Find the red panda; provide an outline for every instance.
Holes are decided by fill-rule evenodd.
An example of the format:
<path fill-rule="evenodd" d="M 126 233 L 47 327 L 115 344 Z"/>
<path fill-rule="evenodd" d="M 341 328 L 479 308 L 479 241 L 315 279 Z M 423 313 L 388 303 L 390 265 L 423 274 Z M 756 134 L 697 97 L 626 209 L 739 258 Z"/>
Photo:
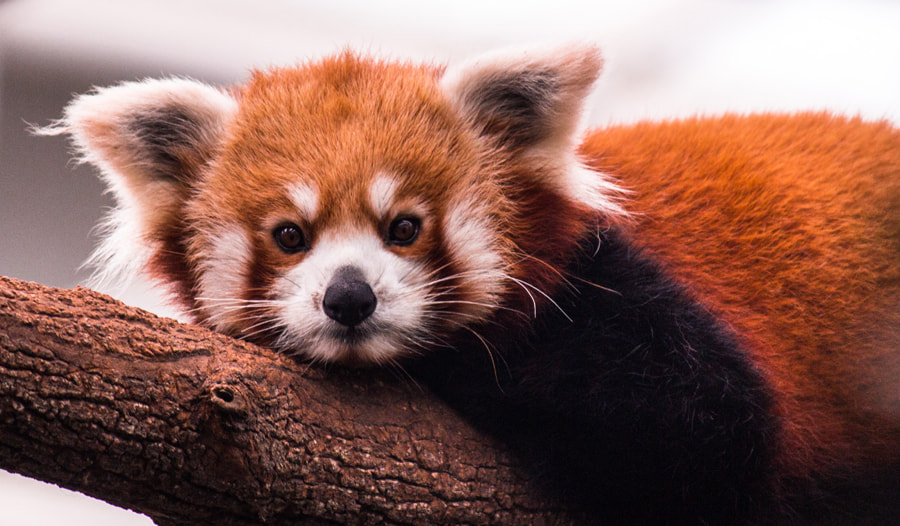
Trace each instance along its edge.
<path fill-rule="evenodd" d="M 599 521 L 629 523 L 750 523 L 884 520 L 900 513 L 892 495 L 900 488 L 900 136 L 892 126 L 825 114 L 726 116 L 612 127 L 581 133 L 582 107 L 603 65 L 596 47 L 577 45 L 545 50 L 494 54 L 452 67 L 392 62 L 348 52 L 299 66 L 255 71 L 246 84 L 224 90 L 186 79 L 146 80 L 97 90 L 72 101 L 61 121 L 43 133 L 69 133 L 82 159 L 98 167 L 117 200 L 105 240 L 92 258 L 105 277 L 142 271 L 163 285 L 196 323 L 312 361 L 403 367 L 481 428 L 507 442 L 544 487 Z"/>

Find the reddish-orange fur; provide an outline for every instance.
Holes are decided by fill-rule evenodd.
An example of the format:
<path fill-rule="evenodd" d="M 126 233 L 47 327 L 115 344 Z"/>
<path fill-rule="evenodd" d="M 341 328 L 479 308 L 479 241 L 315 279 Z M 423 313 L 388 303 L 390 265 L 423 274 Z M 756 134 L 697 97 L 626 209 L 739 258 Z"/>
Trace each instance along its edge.
<path fill-rule="evenodd" d="M 614 176 L 631 192 L 632 241 L 659 256 L 671 272 L 735 330 L 751 350 L 777 393 L 777 407 L 785 422 L 781 461 L 787 476 L 807 476 L 811 467 L 850 471 L 873 458 L 897 459 L 900 441 L 900 241 L 900 133 L 885 124 L 871 124 L 819 114 L 738 116 L 614 127 L 591 133 L 581 147 L 590 166 Z M 441 196 L 461 192 L 480 192 L 497 196 L 496 218 L 509 233 L 512 273 L 550 292 L 560 281 L 555 269 L 572 249 L 589 213 L 547 191 L 535 192 L 518 182 L 514 205 L 496 190 L 496 183 L 533 168 L 514 159 L 488 167 L 476 160 L 478 145 L 435 85 L 442 70 L 427 66 L 387 63 L 347 53 L 306 66 L 258 73 L 240 91 L 240 114 L 216 166 L 217 176 L 187 221 L 202 226 L 208 206 L 243 224 L 261 224 L 276 210 L 293 210 L 282 189 L 300 174 L 313 180 L 321 192 L 321 223 L 356 225 L 368 213 L 367 188 L 379 170 L 405 174 L 401 195 L 424 196 L 431 203 L 444 203 Z M 268 230 L 255 232 L 261 271 L 290 267 L 295 261 L 271 249 Z M 438 238 L 426 238 L 414 246 L 396 249 L 434 258 L 434 267 L 450 264 Z M 265 291 L 267 276 L 254 274 L 248 297 L 257 297 Z M 527 310 L 530 300 L 516 287 L 507 291 L 521 295 L 514 303 Z"/>
<path fill-rule="evenodd" d="M 814 113 L 788 116 L 765 115 L 724 117 L 615 127 L 591 133 L 581 150 L 592 166 L 613 174 L 633 193 L 630 205 L 636 222 L 631 229 L 633 242 L 658 255 L 670 271 L 713 311 L 737 331 L 775 389 L 777 408 L 785 423 L 779 458 L 787 476 L 808 476 L 815 465 L 820 473 L 849 474 L 863 464 L 887 466 L 900 460 L 900 132 L 889 125 Z"/>
<path fill-rule="evenodd" d="M 386 175 L 397 183 L 395 202 L 423 205 L 421 236 L 411 246 L 390 245 L 383 249 L 434 272 L 437 294 L 449 301 L 441 314 L 462 314 L 473 289 L 452 250 L 444 219 L 455 218 L 449 199 L 472 195 L 491 206 L 484 214 L 497 231 L 480 229 L 503 257 L 499 270 L 510 276 L 473 319 L 512 335 L 506 315 L 526 324 L 544 300 L 537 289 L 554 298 L 566 284 L 562 272 L 577 255 L 586 233 L 609 226 L 626 232 L 629 243 L 648 252 L 707 309 L 731 328 L 762 374 L 773 395 L 777 424 L 775 494 L 801 479 L 832 484 L 883 468 L 900 470 L 900 131 L 886 123 L 871 123 L 821 113 L 716 117 L 612 127 L 591 132 L 580 147 L 580 157 L 591 167 L 614 178 L 627 191 L 628 219 L 617 214 L 614 195 L 602 211 L 596 200 L 577 201 L 579 179 L 568 189 L 554 184 L 553 156 L 534 152 L 543 129 L 529 129 L 531 113 L 513 124 L 527 128 L 500 139 L 509 113 L 487 111 L 487 122 L 448 95 L 441 67 L 385 62 L 347 52 L 298 67 L 256 72 L 245 86 L 234 88 L 236 114 L 228 112 L 214 141 L 180 134 L 182 115 L 196 100 L 129 119 L 129 104 L 106 116 L 102 97 L 77 105 L 71 124 L 88 159 L 108 163 L 109 179 L 128 181 L 124 197 L 140 197 L 151 210 L 159 194 L 144 188 L 145 179 L 160 178 L 178 198 L 150 215 L 143 233 L 154 252 L 147 267 L 204 323 L 214 326 L 215 308 L 238 305 L 199 298 L 203 280 L 221 277 L 202 266 L 223 248 L 216 235 L 240 228 L 232 245 L 252 245 L 222 268 L 235 270 L 239 300 L 265 299 L 275 281 L 308 256 L 303 251 L 286 253 L 272 240 L 279 221 L 295 224 L 311 237 L 359 232 L 378 240 L 396 216 L 375 211 L 369 193 L 375 180 Z M 548 71 L 573 69 L 586 87 L 601 66 L 594 50 L 583 61 L 540 66 L 522 81 L 554 86 L 568 77 Z M 249 302 L 238 318 L 217 328 L 270 345 L 277 337 L 252 328 L 268 315 Z M 317 212 L 310 220 L 291 199 L 289 187 L 300 182 L 315 188 Z M 139 173 L 144 157 L 126 155 L 130 148 L 155 150 L 159 161 L 179 161 L 166 172 Z M 139 124 L 163 129 L 162 141 L 141 142 L 132 128 Z M 474 94 L 484 97 L 498 77 L 477 73 Z M 442 320 L 439 336 L 458 326 Z M 568 103 L 559 111 L 580 112 L 580 104 Z"/>
<path fill-rule="evenodd" d="M 296 264 L 297 257 L 287 257 L 272 246 L 267 218 L 297 215 L 284 190 L 296 180 L 313 180 L 320 193 L 318 224 L 362 226 L 377 220 L 368 203 L 368 189 L 379 172 L 402 174 L 401 195 L 437 204 L 432 216 L 437 220 L 446 214 L 447 196 L 474 193 L 493 196 L 497 223 L 506 236 L 509 273 L 549 293 L 560 283 L 556 267 L 564 263 L 581 234 L 584 224 L 596 214 L 550 190 L 534 191 L 541 182 L 527 183 L 534 167 L 510 154 L 487 150 L 451 106 L 437 84 L 442 68 L 385 62 L 348 52 L 300 67 L 258 72 L 238 93 L 240 109 L 220 156 L 211 168 L 217 175 L 207 181 L 186 222 L 202 231 L 211 215 L 241 224 L 267 227 L 250 234 L 256 239 L 258 267 L 251 273 L 248 300 L 265 294 L 270 273 Z M 453 263 L 444 253 L 439 230 L 426 227 L 415 246 L 393 248 L 399 255 L 434 259 L 433 268 L 443 268 L 444 275 L 454 274 Z M 511 303 L 531 312 L 534 293 L 516 286 L 506 287 Z M 445 288 L 465 297 L 465 280 L 448 282 Z M 188 253 L 201 254 L 216 250 L 196 243 Z M 158 273 L 163 280 L 172 275 L 172 269 L 158 265 Z M 182 301 L 194 308 L 191 295 L 181 294 Z"/>

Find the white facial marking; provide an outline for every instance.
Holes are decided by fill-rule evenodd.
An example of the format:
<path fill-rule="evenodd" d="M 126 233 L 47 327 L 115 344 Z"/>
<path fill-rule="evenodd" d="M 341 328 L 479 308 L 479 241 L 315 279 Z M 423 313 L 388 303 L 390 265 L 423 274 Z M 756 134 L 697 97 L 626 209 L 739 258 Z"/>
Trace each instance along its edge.
<path fill-rule="evenodd" d="M 92 288 L 115 294 L 122 292 L 140 272 L 151 256 L 157 246 L 145 242 L 145 228 L 140 215 L 134 207 L 114 208 L 97 227 L 102 240 L 84 265 L 96 268 L 87 284 Z"/>
<path fill-rule="evenodd" d="M 242 314 L 242 309 L 237 308 L 246 286 L 246 279 L 252 255 L 252 244 L 244 229 L 237 225 L 228 225 L 221 227 L 208 235 L 210 246 L 215 248 L 205 252 L 206 258 L 202 260 L 199 266 L 200 275 L 198 282 L 199 292 L 198 299 L 209 317 L 210 324 L 218 330 L 226 331 L 235 327 L 234 323 Z"/>
<path fill-rule="evenodd" d="M 319 194 L 318 190 L 314 184 L 310 182 L 298 182 L 288 186 L 287 194 L 291 201 L 297 208 L 303 218 L 312 223 L 318 211 L 319 201 Z"/>
<path fill-rule="evenodd" d="M 369 189 L 369 202 L 377 217 L 385 217 L 390 213 L 391 208 L 395 201 L 398 184 L 397 180 L 390 176 L 385 174 L 379 174 L 372 183 Z"/>
<path fill-rule="evenodd" d="M 413 261 L 393 254 L 374 233 L 336 229 L 322 233 L 314 247 L 300 263 L 275 282 L 274 291 L 278 301 L 284 303 L 277 315 L 284 331 L 275 346 L 288 353 L 299 352 L 321 361 L 335 361 L 351 358 L 368 362 L 381 363 L 411 351 L 415 352 L 422 333 L 427 331 L 424 315 L 429 299 L 426 286 L 427 269 Z M 358 269 L 377 298 L 376 311 L 354 329 L 347 329 L 327 316 L 321 306 L 325 292 L 338 269 L 349 266 Z"/>
<path fill-rule="evenodd" d="M 472 302 L 462 306 L 462 311 L 471 315 L 484 315 L 496 306 L 504 279 L 503 260 L 496 247 L 499 235 L 493 227 L 486 205 L 478 202 L 472 197 L 463 196 L 451 203 L 444 222 L 444 230 L 448 247 L 454 261 L 461 267 L 460 271 L 467 301 Z"/>

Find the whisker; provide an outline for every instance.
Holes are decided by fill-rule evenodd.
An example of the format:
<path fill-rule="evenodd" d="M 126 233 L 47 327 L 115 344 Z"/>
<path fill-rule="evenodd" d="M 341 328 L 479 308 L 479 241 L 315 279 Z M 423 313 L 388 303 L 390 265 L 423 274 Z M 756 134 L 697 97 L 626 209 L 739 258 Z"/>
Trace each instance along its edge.
<path fill-rule="evenodd" d="M 286 275 L 283 275 L 282 278 L 283 279 L 298 289 L 302 289 L 302 287 L 296 282 L 290 278 Z"/>
<path fill-rule="evenodd" d="M 518 285 L 522 288 L 532 301 L 533 307 L 533 316 L 537 317 L 538 312 L 537 311 L 537 304 L 536 300 L 529 290 L 525 285 L 523 281 L 517 279 L 510 276 L 506 276 L 506 280 L 507 279 Z"/>
<path fill-rule="evenodd" d="M 413 385 L 420 391 L 425 391 L 417 381 L 400 363 L 400 362 L 392 357 L 388 357 L 378 365 L 383 366 L 390 371 L 398 380 L 406 382 L 407 381 Z"/>
<path fill-rule="evenodd" d="M 231 312 L 245 310 L 258 309 L 262 306 L 259 305 L 241 305 L 237 304 L 231 305 L 226 305 L 216 305 L 215 308 L 220 311 Z"/>
<path fill-rule="evenodd" d="M 499 378 L 499 374 L 494 356 L 496 353 L 502 359 L 508 373 L 511 373 L 509 366 L 505 359 L 495 351 L 486 339 L 469 327 L 465 326 L 463 327 L 478 339 L 482 344 L 486 350 L 491 363 L 496 385 L 500 391 L 500 392 L 505 394 Z"/>
<path fill-rule="evenodd" d="M 574 290 L 577 288 L 567 279 L 566 275 L 555 266 L 537 257 L 526 253 L 522 252 L 518 255 L 526 259 L 532 260 L 541 264 L 559 277 L 562 282 L 566 284 L 570 288 Z"/>
<path fill-rule="evenodd" d="M 476 277 L 492 277 L 501 278 L 503 274 L 496 271 L 465 271 L 450 275 L 440 278 L 429 280 L 409 289 L 412 291 L 417 291 L 426 288 L 431 288 L 444 282 L 466 279 L 470 279 Z M 448 290 L 452 290 L 459 287 L 458 285 Z"/>
<path fill-rule="evenodd" d="M 507 276 L 507 278 L 517 284 L 524 289 L 531 299 L 534 306 L 534 316 L 537 317 L 537 304 L 533 295 L 528 290 L 528 286 L 547 300 L 559 310 L 568 321 L 573 321 L 571 317 L 567 314 L 555 300 L 539 288 L 523 280 L 520 280 L 511 276 Z"/>
<path fill-rule="evenodd" d="M 595 283 L 577 276 L 573 276 L 574 279 L 587 285 L 620 296 L 624 295 L 620 292 L 615 290 Z"/>
<path fill-rule="evenodd" d="M 282 325 L 279 319 L 264 319 L 240 331 L 243 338 L 249 339 L 264 333 L 277 329 Z"/>
<path fill-rule="evenodd" d="M 490 309 L 506 311 L 527 317 L 527 314 L 517 309 L 516 309 L 502 305 L 491 304 L 482 302 L 478 302 L 463 300 L 431 300 L 426 303 L 426 306 L 443 305 L 452 305 L 457 304 L 478 306 Z M 467 313 L 455 312 L 454 315 L 467 315 L 472 316 L 473 319 L 481 319 L 484 317 Z"/>
<path fill-rule="evenodd" d="M 279 307 L 287 305 L 289 303 L 283 300 L 261 299 L 225 298 L 213 298 L 200 297 L 195 298 L 207 304 L 191 310 L 200 310 L 206 308 L 227 308 L 232 309 L 268 307 Z"/>
<path fill-rule="evenodd" d="M 264 299 L 229 298 L 211 298 L 203 296 L 197 296 L 197 299 L 201 301 L 206 301 L 219 304 L 242 304 L 253 305 L 261 303 L 267 304 L 276 303 L 286 303 L 282 300 Z"/>

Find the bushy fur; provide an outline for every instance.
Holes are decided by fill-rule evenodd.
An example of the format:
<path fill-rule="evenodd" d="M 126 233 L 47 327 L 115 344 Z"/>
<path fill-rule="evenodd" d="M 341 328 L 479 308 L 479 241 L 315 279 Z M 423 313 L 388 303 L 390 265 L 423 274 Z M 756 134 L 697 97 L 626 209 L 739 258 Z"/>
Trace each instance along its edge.
<path fill-rule="evenodd" d="M 892 496 L 900 485 L 900 135 L 889 125 L 821 114 L 729 116 L 609 128 L 580 135 L 581 106 L 603 64 L 592 46 L 570 46 L 552 50 L 494 54 L 451 68 L 388 62 L 348 52 L 296 67 L 256 71 L 248 83 L 227 91 L 184 80 L 124 84 L 76 99 L 51 133 L 70 133 L 83 158 L 100 167 L 119 203 L 110 240 L 128 240 L 136 258 L 122 258 L 109 240 L 99 257 L 113 266 L 139 267 L 166 287 L 198 323 L 314 360 L 403 366 L 479 426 L 505 440 L 550 491 L 602 521 L 666 523 L 881 521 L 900 512 Z"/>

